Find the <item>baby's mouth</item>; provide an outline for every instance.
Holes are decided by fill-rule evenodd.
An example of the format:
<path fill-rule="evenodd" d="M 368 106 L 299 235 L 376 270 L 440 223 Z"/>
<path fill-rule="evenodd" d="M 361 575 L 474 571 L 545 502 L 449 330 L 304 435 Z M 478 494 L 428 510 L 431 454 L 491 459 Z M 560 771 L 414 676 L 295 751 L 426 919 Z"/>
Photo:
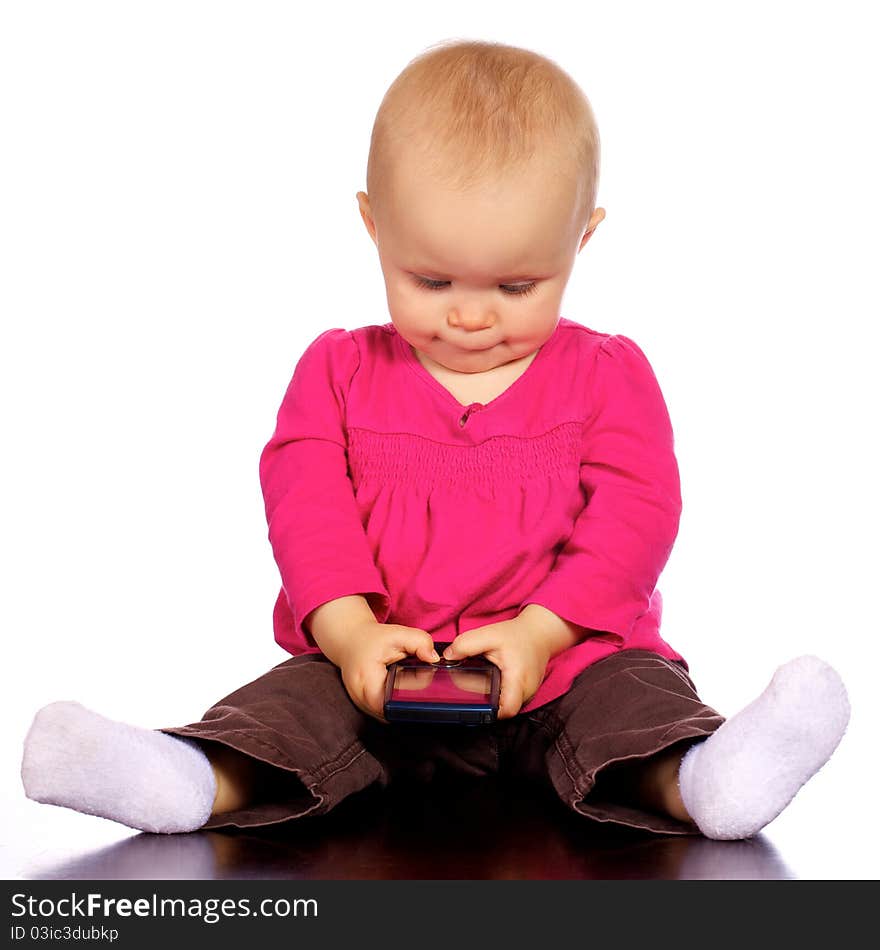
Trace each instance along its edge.
<path fill-rule="evenodd" d="M 469 347 L 459 346 L 459 349 L 463 350 L 470 353 L 484 352 L 495 347 L 498 344 L 494 343 L 487 346 L 473 347 Z"/>

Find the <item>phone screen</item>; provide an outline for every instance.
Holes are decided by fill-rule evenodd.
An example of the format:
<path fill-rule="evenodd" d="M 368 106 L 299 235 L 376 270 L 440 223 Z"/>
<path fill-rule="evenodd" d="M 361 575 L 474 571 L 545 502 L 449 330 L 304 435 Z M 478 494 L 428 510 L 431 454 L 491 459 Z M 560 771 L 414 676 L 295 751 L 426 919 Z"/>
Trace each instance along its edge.
<path fill-rule="evenodd" d="M 492 702 L 492 671 L 485 666 L 464 661 L 458 666 L 434 666 L 418 662 L 410 665 L 402 660 L 395 670 L 391 696 L 394 701 L 471 704 Z"/>

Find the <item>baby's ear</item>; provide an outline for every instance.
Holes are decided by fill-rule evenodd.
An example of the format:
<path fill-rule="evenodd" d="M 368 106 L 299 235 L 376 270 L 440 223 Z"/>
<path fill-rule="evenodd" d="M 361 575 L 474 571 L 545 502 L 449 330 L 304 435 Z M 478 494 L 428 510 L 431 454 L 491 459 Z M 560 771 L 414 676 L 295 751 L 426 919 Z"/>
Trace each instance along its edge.
<path fill-rule="evenodd" d="M 375 223 L 373 218 L 368 195 L 361 191 L 356 196 L 359 204 L 359 208 L 361 216 L 373 242 L 377 243 Z"/>
<path fill-rule="evenodd" d="M 582 237 L 578 250 L 579 253 L 583 248 L 598 226 L 605 217 L 605 208 L 596 208 L 593 212 L 585 232 Z"/>

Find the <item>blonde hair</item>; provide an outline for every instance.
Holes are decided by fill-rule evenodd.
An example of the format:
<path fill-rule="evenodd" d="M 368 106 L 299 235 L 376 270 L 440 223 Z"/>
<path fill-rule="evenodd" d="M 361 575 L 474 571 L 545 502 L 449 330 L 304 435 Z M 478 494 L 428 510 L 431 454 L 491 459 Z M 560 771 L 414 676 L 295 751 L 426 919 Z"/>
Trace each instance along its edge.
<path fill-rule="evenodd" d="M 590 102 L 575 81 L 555 62 L 530 50 L 488 41 L 449 40 L 433 45 L 410 62 L 388 88 L 374 120 L 367 167 L 367 189 L 374 213 L 393 177 L 396 157 L 404 150 L 415 148 L 421 166 L 443 183 L 464 190 L 482 179 L 525 167 L 535 156 L 552 158 L 560 175 L 567 175 L 576 187 L 584 224 L 595 209 L 600 157 L 600 140 Z"/>

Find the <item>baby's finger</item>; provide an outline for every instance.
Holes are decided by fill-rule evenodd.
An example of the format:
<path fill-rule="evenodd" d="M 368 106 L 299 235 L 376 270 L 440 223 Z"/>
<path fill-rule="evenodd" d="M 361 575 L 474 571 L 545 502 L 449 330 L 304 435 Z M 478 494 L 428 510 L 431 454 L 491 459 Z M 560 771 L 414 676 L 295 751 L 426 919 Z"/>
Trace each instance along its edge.
<path fill-rule="evenodd" d="M 365 680 L 363 688 L 363 697 L 369 713 L 373 717 L 384 721 L 384 703 L 387 672 L 383 665 L 380 670 L 370 674 Z"/>
<path fill-rule="evenodd" d="M 490 633 L 484 633 L 484 628 L 479 628 L 460 634 L 443 652 L 443 657 L 449 660 L 456 660 L 485 653 L 495 645 L 495 640 Z"/>
<path fill-rule="evenodd" d="M 407 654 L 414 655 L 425 662 L 434 663 L 439 661 L 440 657 L 434 646 L 433 640 L 428 632 L 413 629 L 401 631 L 401 636 L 394 645 Z"/>
<path fill-rule="evenodd" d="M 523 692 L 519 684 L 514 681 L 507 680 L 502 676 L 499 700 L 498 718 L 501 719 L 511 718 L 517 714 L 522 706 L 523 702 Z"/>

